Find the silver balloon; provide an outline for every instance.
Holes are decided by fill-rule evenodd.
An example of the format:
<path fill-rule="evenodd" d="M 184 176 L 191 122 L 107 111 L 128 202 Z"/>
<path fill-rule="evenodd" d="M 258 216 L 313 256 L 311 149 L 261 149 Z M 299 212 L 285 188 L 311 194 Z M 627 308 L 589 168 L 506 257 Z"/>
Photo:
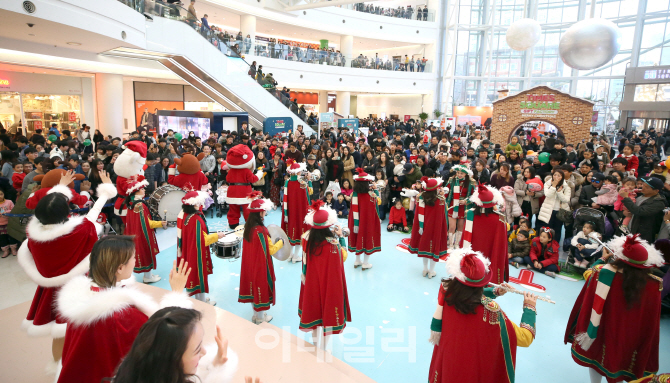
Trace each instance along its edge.
<path fill-rule="evenodd" d="M 508 29 L 506 33 L 506 40 L 507 44 L 511 49 L 519 51 L 524 51 L 532 47 L 537 44 L 541 37 L 541 28 L 540 23 L 532 19 L 524 18 L 513 23 Z"/>
<path fill-rule="evenodd" d="M 572 68 L 580 70 L 587 70 L 599 68 L 607 63 L 615 57 L 620 50 L 621 42 L 621 33 L 619 29 L 613 22 L 603 19 L 588 19 L 579 22 L 570 27 L 562 37 L 559 44 L 559 53 L 561 58 L 565 64 Z"/>

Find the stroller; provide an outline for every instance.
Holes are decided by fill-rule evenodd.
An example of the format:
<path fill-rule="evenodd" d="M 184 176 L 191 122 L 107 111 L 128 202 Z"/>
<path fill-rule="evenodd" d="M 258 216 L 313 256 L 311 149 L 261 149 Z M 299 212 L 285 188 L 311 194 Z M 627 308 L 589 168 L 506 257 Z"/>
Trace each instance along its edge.
<path fill-rule="evenodd" d="M 563 266 L 565 268 L 574 263 L 574 256 L 570 250 L 570 241 L 572 237 L 580 232 L 586 222 L 593 222 L 595 225 L 595 231 L 602 234 L 602 240 L 605 241 L 612 237 L 614 233 L 612 226 L 608 221 L 604 213 L 600 210 L 587 207 L 580 207 L 574 213 L 574 223 L 572 236 L 564 240 L 563 250 L 568 253 Z M 594 254 L 602 251 L 601 246 L 599 246 L 594 253 Z"/>

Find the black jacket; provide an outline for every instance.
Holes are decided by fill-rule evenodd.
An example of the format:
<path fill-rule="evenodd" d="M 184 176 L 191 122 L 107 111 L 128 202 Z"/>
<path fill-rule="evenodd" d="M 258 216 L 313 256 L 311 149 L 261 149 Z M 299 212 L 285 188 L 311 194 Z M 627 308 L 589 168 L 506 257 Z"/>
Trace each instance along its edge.
<path fill-rule="evenodd" d="M 583 206 L 590 207 L 594 203 L 592 199 L 593 197 L 597 197 L 595 193 L 597 189 L 596 189 L 591 185 L 589 184 L 582 187 L 581 190 L 579 198 L 579 203 Z"/>
<path fill-rule="evenodd" d="M 663 210 L 666 206 L 667 202 L 663 196 L 659 194 L 642 202 L 639 206 L 629 198 L 623 198 L 624 205 L 633 215 L 630 227 L 632 233 L 639 233 L 641 238 L 646 240 L 650 243 L 653 243 L 656 235 L 659 231 L 664 215 Z"/>

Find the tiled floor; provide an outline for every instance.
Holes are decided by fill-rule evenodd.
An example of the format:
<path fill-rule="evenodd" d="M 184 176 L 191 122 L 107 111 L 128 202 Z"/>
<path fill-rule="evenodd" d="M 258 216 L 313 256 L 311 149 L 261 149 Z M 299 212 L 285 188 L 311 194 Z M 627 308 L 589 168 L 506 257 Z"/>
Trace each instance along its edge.
<path fill-rule="evenodd" d="M 395 245 L 408 235 L 382 231 L 382 252 L 372 255 L 373 268 L 367 271 L 353 268 L 353 255 L 345 264 L 352 317 L 352 321 L 342 335 L 333 339 L 333 354 L 379 382 L 422 382 L 427 378 L 432 349 L 428 342 L 430 321 L 434 312 L 440 278 L 446 276 L 443 263 L 437 266 L 437 278 L 429 279 L 421 277 L 422 263 L 417 257 L 396 250 Z M 563 337 L 569 313 L 583 283 L 551 278 L 536 274 L 534 282 L 544 285 L 556 305 L 538 301 L 537 338 L 529 349 L 517 349 L 516 382 L 588 382 L 588 371 L 571 360 L 569 345 L 563 345 Z M 275 261 L 277 304 L 268 312 L 275 317 L 271 323 L 309 340 L 310 336 L 298 330 L 297 309 L 300 285 L 300 265 Z M 250 305 L 237 302 L 241 261 L 231 262 L 213 257 L 214 273 L 209 279 L 211 293 L 220 307 L 244 318 L 251 318 L 252 310 Z M 35 288 L 18 266 L 15 256 L 0 261 L 0 309 L 31 299 Z M 158 241 L 162 250 L 158 257 L 158 274 L 166 278 L 176 253 L 175 228 L 158 231 Z M 660 355 L 661 371 L 670 372 L 670 317 L 664 316 L 661 320 L 661 334 Z M 510 294 L 497 299 L 509 317 L 518 323 L 522 310 L 522 299 L 520 295 Z M 225 217 L 208 220 L 211 230 L 228 228 Z M 266 219 L 266 225 L 280 223 L 281 211 L 273 211 Z M 169 288 L 167 278 L 155 284 L 163 288 Z M 256 342 L 272 342 L 272 339 L 258 338 Z M 511 269 L 511 276 L 518 276 L 518 270 Z"/>

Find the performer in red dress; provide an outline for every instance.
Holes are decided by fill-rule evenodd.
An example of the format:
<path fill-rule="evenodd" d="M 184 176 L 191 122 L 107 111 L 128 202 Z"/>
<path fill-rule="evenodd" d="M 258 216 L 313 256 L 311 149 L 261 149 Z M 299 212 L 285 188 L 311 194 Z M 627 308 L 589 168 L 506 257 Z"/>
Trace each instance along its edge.
<path fill-rule="evenodd" d="M 351 207 L 348 219 L 348 226 L 350 231 L 348 251 L 356 254 L 355 268 L 362 265 L 363 271 L 372 267 L 369 261 L 370 254 L 381 251 L 381 231 L 380 220 L 377 207 L 381 204 L 381 199 L 374 183 L 374 176 L 365 173 L 362 168 L 356 168 L 357 173 L 354 177 L 354 186 L 351 201 Z M 364 253 L 364 259 L 361 263 L 360 254 Z"/>
<path fill-rule="evenodd" d="M 471 247 L 473 251 L 478 251 L 485 255 L 491 262 L 492 282 L 498 284 L 509 281 L 508 247 L 507 224 L 504 217 L 495 211 L 496 205 L 504 203 L 504 199 L 499 191 L 493 187 L 480 184 L 469 199 L 474 206 L 467 211 L 466 222 L 463 234 L 463 248 Z"/>
<path fill-rule="evenodd" d="M 126 218 L 126 223 L 125 234 L 134 236 L 136 246 L 135 255 L 136 259 L 134 273 L 144 273 L 143 280 L 144 283 L 154 283 L 161 280 L 161 276 L 152 274 L 151 270 L 155 270 L 157 267 L 156 256 L 160 251 L 156 240 L 155 229 L 161 227 L 165 228 L 168 222 L 151 220 L 151 215 L 147 204 L 144 200 L 145 194 L 145 189 L 148 183 L 145 179 L 141 181 L 131 181 L 127 189 L 129 195 L 126 200 L 125 204 L 129 207 Z"/>
<path fill-rule="evenodd" d="M 449 279 L 443 279 L 439 289 L 437 309 L 432 320 L 430 342 L 435 345 L 430 366 L 428 381 L 432 383 L 472 382 L 503 383 L 514 383 L 516 352 L 517 347 L 529 347 L 535 338 L 536 296 L 526 292 L 520 327 L 512 322 L 493 299 L 504 294 L 505 290 L 498 288 L 485 288 L 491 278 L 488 260 L 481 253 L 466 249 L 450 251 L 446 264 L 447 273 L 453 276 Z M 478 295 L 482 299 L 472 300 Z"/>
<path fill-rule="evenodd" d="M 62 362 L 57 372 L 57 382 L 62 383 L 98 383 L 113 376 L 116 368 L 131 347 L 140 329 L 150 316 L 161 307 L 178 306 L 190 308 L 192 303 L 183 291 L 190 268 L 185 264 L 181 264 L 177 272 L 175 263 L 170 274 L 170 284 L 173 292 L 166 294 L 159 305 L 152 297 L 134 288 L 133 267 L 135 263 L 135 244 L 131 236 L 107 236 L 97 242 L 93 247 L 90 258 L 90 271 L 88 276 L 77 276 L 67 283 L 60 291 L 57 301 L 58 312 L 68 323 L 65 339 Z"/>
<path fill-rule="evenodd" d="M 216 301 L 205 295 L 209 292 L 208 277 L 213 271 L 209 246 L 223 237 L 224 233 L 215 233 L 209 234 L 205 217 L 199 209 L 205 204 L 206 193 L 197 191 L 190 191 L 182 199 L 182 209 L 178 215 L 177 222 L 177 260 L 183 259 L 195 268 L 189 277 L 186 286 L 187 292 L 196 299 L 215 305 Z"/>
<path fill-rule="evenodd" d="M 634 380 L 657 372 L 659 368 L 659 342 L 662 280 L 648 273 L 649 268 L 663 266 L 664 260 L 659 251 L 636 235 L 614 237 L 607 245 L 614 253 L 614 261 L 608 264 L 598 261 L 594 267 L 585 273 L 586 281 L 570 315 L 564 339 L 565 343 L 572 343 L 571 351 L 574 362 L 590 369 L 591 382 L 600 382 L 603 375 L 609 383 Z M 607 249 L 603 249 L 605 261 L 612 256 Z"/>
<path fill-rule="evenodd" d="M 475 181 L 471 179 L 473 173 L 467 165 L 460 164 L 452 167 L 452 169 L 456 174 L 450 178 L 445 185 L 447 192 L 445 199 L 448 209 L 448 215 L 449 235 L 448 233 L 449 248 L 460 248 L 461 239 L 465 225 L 466 212 L 472 206 L 468 199 L 476 189 L 476 185 Z"/>
<path fill-rule="evenodd" d="M 446 255 L 448 250 L 447 235 L 448 231 L 447 220 L 447 212 L 443 189 L 441 187 L 443 182 L 441 178 L 431 178 L 423 176 L 421 182 L 423 191 L 417 198 L 417 213 L 414 220 L 410 241 L 408 249 L 411 254 L 416 254 L 423 259 L 423 269 L 422 276 L 432 278 L 437 275 L 434 269 L 436 264 L 442 256 Z"/>
<path fill-rule="evenodd" d="M 287 162 L 287 172 L 290 177 L 288 181 L 285 181 L 282 208 L 282 214 L 281 227 L 287 235 L 291 244 L 293 253 L 291 258 L 293 263 L 299 262 L 302 256 L 301 241 L 301 237 L 309 228 L 305 221 L 310 203 L 310 195 L 312 191 L 311 182 L 305 179 L 300 173 L 306 170 L 306 164 L 294 162 L 291 158 Z"/>
<path fill-rule="evenodd" d="M 244 238 L 240 279 L 239 295 L 238 302 L 245 303 L 252 303 L 254 312 L 251 322 L 258 324 L 271 321 L 273 317 L 264 312 L 276 303 L 275 276 L 272 258 L 271 256 L 283 247 L 283 239 L 273 244 L 268 231 L 264 224 L 264 217 L 274 206 L 270 200 L 261 198 L 262 192 L 256 191 L 248 195 L 251 202 L 248 207 L 249 215 L 244 228 Z"/>
<path fill-rule="evenodd" d="M 262 177 L 263 171 L 259 169 L 254 175 L 253 171 L 256 166 L 254 154 L 248 146 L 240 144 L 235 146 L 228 151 L 226 160 L 229 170 L 226 176 L 226 180 L 228 187 L 226 197 L 226 203 L 230 204 L 227 216 L 228 222 L 231 229 L 235 229 L 239 224 L 241 209 L 246 218 L 248 213 L 246 208 L 249 201 L 247 198 L 248 194 L 252 192 L 252 183 L 256 182 Z"/>
<path fill-rule="evenodd" d="M 118 157 L 114 163 L 114 171 L 117 176 L 116 183 L 118 194 L 114 207 L 114 213 L 120 217 L 124 225 L 128 207 L 125 204 L 125 200 L 128 195 L 127 188 L 130 180 L 140 181 L 144 179 L 144 168 L 146 164 L 147 147 L 145 142 L 139 141 L 128 141 L 123 148 L 125 149 Z"/>
<path fill-rule="evenodd" d="M 48 194 L 36 205 L 35 214 L 26 227 L 27 237 L 18 251 L 18 262 L 27 274 L 38 286 L 31 306 L 22 326 L 32 336 L 50 336 L 54 338 L 53 349 L 54 361 L 59 361 L 62 350 L 62 344 L 67 322 L 57 315 L 54 304 L 59 288 L 72 279 L 89 271 L 89 254 L 102 228 L 96 221 L 106 201 L 116 195 L 116 190 L 105 172 L 101 171 L 100 175 L 103 183 L 99 185 L 97 191 L 99 198 L 86 215 L 70 217 L 69 200 L 72 195 L 67 185 L 74 180 L 71 173 L 62 176 L 59 185 L 52 187 Z"/>
<path fill-rule="evenodd" d="M 305 331 L 312 331 L 313 343 L 325 351 L 329 335 L 340 333 L 351 319 L 346 282 L 343 263 L 346 259 L 347 255 L 341 229 L 337 225 L 333 231 L 330 227 L 337 223 L 337 213 L 332 209 L 325 206 L 323 201 L 317 200 L 311 205 L 305 220 L 311 228 L 302 238 L 302 246 L 303 250 L 301 284 L 299 304 L 300 330 Z M 318 329 L 323 327 L 323 332 Z"/>

